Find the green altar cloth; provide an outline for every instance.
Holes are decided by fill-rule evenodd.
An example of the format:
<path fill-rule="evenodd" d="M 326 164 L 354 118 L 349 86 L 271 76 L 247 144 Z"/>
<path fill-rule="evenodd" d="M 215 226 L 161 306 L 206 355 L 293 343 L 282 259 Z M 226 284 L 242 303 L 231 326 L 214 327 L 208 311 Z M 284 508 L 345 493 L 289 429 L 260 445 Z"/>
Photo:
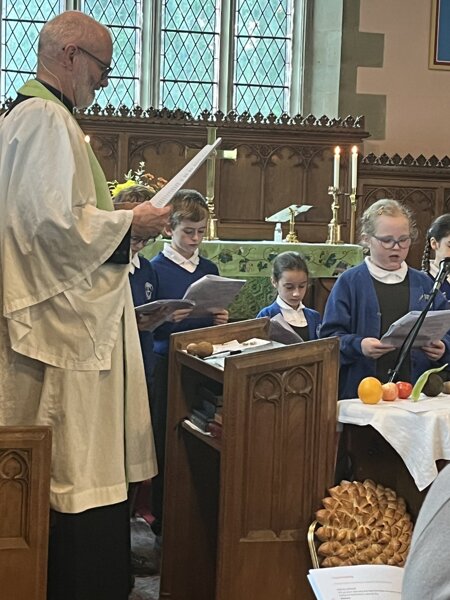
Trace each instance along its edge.
<path fill-rule="evenodd" d="M 209 259 L 217 265 L 220 275 L 233 278 L 238 278 L 248 280 L 235 301 L 230 307 L 230 319 L 247 319 L 254 318 L 261 308 L 272 303 L 275 297 L 275 291 L 270 281 L 273 260 L 279 253 L 287 251 L 295 251 L 300 253 L 307 263 L 311 278 L 334 278 L 347 269 L 360 263 L 363 259 L 362 246 L 346 244 L 339 245 L 299 243 L 299 244 L 260 241 L 228 241 L 216 240 L 203 242 L 200 248 L 200 254 Z M 159 239 L 143 248 L 143 255 L 150 259 L 162 250 L 165 240 Z"/>

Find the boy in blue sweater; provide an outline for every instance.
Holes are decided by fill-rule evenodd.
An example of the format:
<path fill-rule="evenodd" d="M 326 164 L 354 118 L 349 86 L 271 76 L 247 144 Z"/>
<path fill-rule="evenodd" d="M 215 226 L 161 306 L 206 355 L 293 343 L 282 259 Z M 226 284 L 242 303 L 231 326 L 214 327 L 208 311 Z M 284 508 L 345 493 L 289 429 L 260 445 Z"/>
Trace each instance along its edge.
<path fill-rule="evenodd" d="M 209 214 L 207 202 L 199 192 L 185 189 L 177 192 L 169 203 L 172 208 L 166 233 L 171 237 L 171 243 L 166 243 L 161 253 L 151 260 L 151 264 L 157 276 L 157 282 L 154 299 L 181 299 L 190 285 L 208 274 L 219 275 L 218 270 L 215 264 L 199 255 L 199 247 L 206 230 Z M 163 324 L 154 331 L 154 348 L 156 359 L 152 392 L 152 417 L 159 474 L 152 480 L 152 512 L 155 518 L 152 528 L 156 535 L 161 535 L 163 496 L 164 457 L 166 426 L 168 362 L 169 337 L 172 333 L 216 325 L 225 324 L 228 320 L 228 311 L 224 309 L 217 311 L 208 318 L 188 318 L 192 309 L 178 310 L 176 315 L 186 317 L 177 323 L 169 322 Z"/>

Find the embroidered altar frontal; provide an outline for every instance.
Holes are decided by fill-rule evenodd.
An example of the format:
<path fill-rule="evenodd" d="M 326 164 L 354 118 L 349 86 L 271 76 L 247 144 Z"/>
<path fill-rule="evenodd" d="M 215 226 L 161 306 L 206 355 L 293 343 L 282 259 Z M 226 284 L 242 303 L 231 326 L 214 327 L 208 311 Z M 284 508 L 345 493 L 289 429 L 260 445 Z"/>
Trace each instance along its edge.
<path fill-rule="evenodd" d="M 231 241 L 216 240 L 202 242 L 200 249 L 200 254 L 214 262 L 218 267 L 220 275 L 228 277 L 246 279 L 247 283 L 242 289 L 239 295 L 229 309 L 231 319 L 236 320 L 254 318 L 261 308 L 273 302 L 276 294 L 271 284 L 270 279 L 272 268 L 272 262 L 277 255 L 286 251 L 296 251 L 303 257 L 308 266 L 310 278 L 335 278 L 349 267 L 359 264 L 363 259 L 362 247 L 358 245 L 345 244 L 339 245 L 304 243 L 295 244 L 289 243 L 276 243 L 264 241 Z M 164 240 L 158 240 L 151 244 L 147 245 L 142 252 L 144 256 L 150 259 L 163 249 Z"/>

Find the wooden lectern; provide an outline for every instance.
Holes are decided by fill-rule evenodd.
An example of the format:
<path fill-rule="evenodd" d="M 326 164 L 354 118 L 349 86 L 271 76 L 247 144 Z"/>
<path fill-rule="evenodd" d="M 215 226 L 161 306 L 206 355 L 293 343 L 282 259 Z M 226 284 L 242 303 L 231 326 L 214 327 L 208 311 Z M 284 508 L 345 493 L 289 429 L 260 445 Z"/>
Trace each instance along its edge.
<path fill-rule="evenodd" d="M 263 318 L 175 334 L 171 338 L 170 353 L 164 520 L 164 544 L 162 561 L 160 598 L 174 600 L 306 600 L 314 598 L 306 575 L 311 566 L 307 543 L 307 529 L 329 486 L 333 484 L 336 429 L 338 364 L 338 340 L 334 338 L 267 349 L 226 357 L 223 368 L 186 353 L 185 349 L 190 342 L 208 341 L 217 344 L 236 339 L 240 342 L 253 338 L 268 339 L 268 318 Z M 193 431 L 184 420 L 199 403 L 199 388 L 218 385 L 223 395 L 222 440 Z"/>

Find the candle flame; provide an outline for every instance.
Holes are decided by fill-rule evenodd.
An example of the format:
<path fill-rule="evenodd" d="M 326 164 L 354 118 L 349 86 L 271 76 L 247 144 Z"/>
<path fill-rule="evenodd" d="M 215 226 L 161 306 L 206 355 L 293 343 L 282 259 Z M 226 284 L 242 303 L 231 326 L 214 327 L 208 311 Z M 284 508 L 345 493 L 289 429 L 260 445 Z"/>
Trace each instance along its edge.
<path fill-rule="evenodd" d="M 339 155 L 340 153 L 340 147 L 338 146 L 336 146 L 334 151 L 335 155 Z"/>
<path fill-rule="evenodd" d="M 86 135 L 85 138 L 84 137 L 86 143 L 90 143 L 90 136 L 88 135 Z"/>
<path fill-rule="evenodd" d="M 358 148 L 357 146 L 353 146 L 351 152 L 352 150 L 352 154 L 358 154 Z"/>

